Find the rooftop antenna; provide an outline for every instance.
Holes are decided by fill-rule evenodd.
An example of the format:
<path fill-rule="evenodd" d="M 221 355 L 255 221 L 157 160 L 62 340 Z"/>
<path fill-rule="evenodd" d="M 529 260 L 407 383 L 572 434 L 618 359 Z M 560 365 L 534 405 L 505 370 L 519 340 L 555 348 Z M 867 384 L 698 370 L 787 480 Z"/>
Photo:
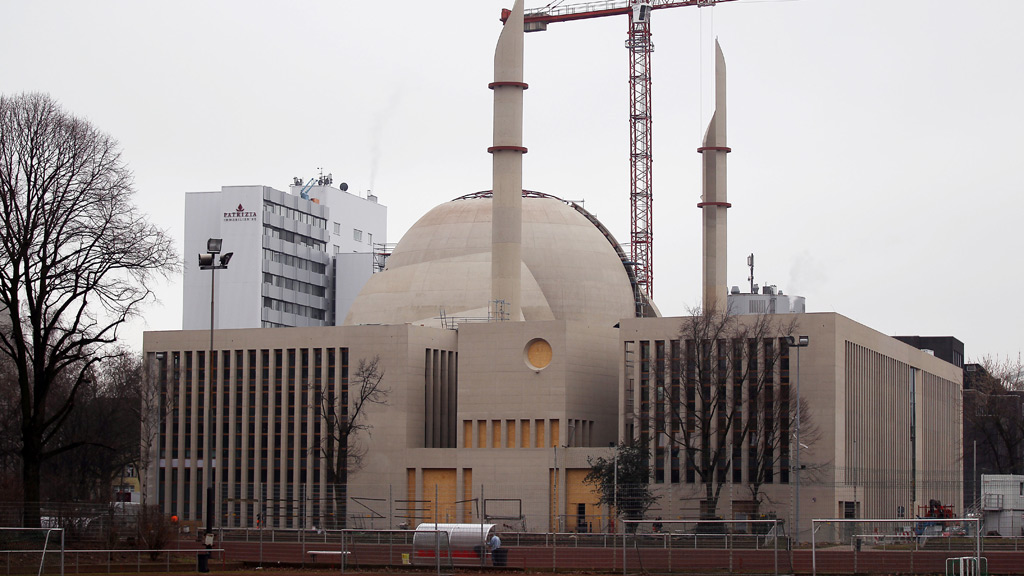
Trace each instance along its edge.
<path fill-rule="evenodd" d="M 747 264 L 750 269 L 750 276 L 747 278 L 750 283 L 750 289 L 752 294 L 757 292 L 754 282 L 754 255 L 752 252 L 747 259 Z"/>

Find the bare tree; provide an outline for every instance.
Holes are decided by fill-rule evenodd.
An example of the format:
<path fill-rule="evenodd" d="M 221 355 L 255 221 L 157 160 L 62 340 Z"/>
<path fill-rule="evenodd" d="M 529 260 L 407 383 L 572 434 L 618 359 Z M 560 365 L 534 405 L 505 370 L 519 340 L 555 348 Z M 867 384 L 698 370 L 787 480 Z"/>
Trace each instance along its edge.
<path fill-rule="evenodd" d="M 978 362 L 991 377 L 998 381 L 1003 390 L 1010 391 L 1024 392 L 1024 360 L 1019 353 L 1016 358 L 986 355 Z"/>
<path fill-rule="evenodd" d="M 753 474 L 747 486 L 751 494 L 752 512 L 759 515 L 761 505 L 768 499 L 762 488 L 769 479 L 771 471 L 788 467 L 795 450 L 812 448 L 821 439 L 821 430 L 814 421 L 807 399 L 801 396 L 799 413 L 800 443 L 805 446 L 797 446 L 795 438 L 788 436 L 793 433 L 784 424 L 796 422 L 797 415 L 796 402 L 788 401 L 778 403 L 773 418 L 767 418 L 763 411 L 759 413 L 759 428 L 764 432 L 757 442 L 765 448 L 757 450 L 750 464 Z M 802 462 L 801 481 L 811 483 L 818 481 L 828 463 L 816 462 L 812 463 Z M 789 413 L 788 419 L 783 417 L 784 411 Z M 791 389 L 791 393 L 795 398 L 795 389 Z M 794 470 L 789 475 L 792 482 Z"/>
<path fill-rule="evenodd" d="M 967 373 L 969 377 L 967 384 L 970 388 L 964 391 L 964 423 L 965 445 L 976 443 L 978 453 L 977 457 L 981 471 L 1000 474 L 1024 474 L 1024 364 L 1019 357 L 1015 359 L 986 356 L 980 360 L 975 370 Z"/>
<path fill-rule="evenodd" d="M 117 341 L 119 328 L 153 297 L 152 280 L 155 275 L 173 273 L 180 265 L 171 238 L 162 230 L 148 223 L 132 203 L 134 192 L 131 172 L 124 166 L 116 140 L 85 121 L 66 112 L 46 94 L 27 94 L 0 97 L 0 254 L 0 304 L 8 330 L 0 330 L 0 355 L 10 358 L 15 366 L 20 414 L 22 482 L 24 487 L 24 525 L 39 526 L 40 472 L 43 461 L 83 444 L 75 439 L 58 439 L 58 433 L 76 406 L 76 398 L 94 364 L 111 355 L 107 347 Z M 65 388 L 54 387 L 63 377 L 71 383 Z"/>
<path fill-rule="evenodd" d="M 333 492 L 335 516 L 343 522 L 347 514 L 347 484 L 349 472 L 360 468 L 367 450 L 366 445 L 359 442 L 359 434 L 370 430 L 372 426 L 366 422 L 366 413 L 371 406 L 387 406 L 390 390 L 383 385 L 384 371 L 378 355 L 369 360 L 361 359 L 349 385 L 336 394 L 334 390 L 316 391 L 319 402 L 319 415 L 323 420 L 323 432 L 318 445 L 313 448 L 322 453 L 326 461 L 328 482 Z"/>
<path fill-rule="evenodd" d="M 134 469 L 135 473 L 140 474 L 147 458 L 143 458 L 140 448 L 143 442 L 143 432 L 146 431 L 142 408 L 145 398 L 145 389 L 143 383 L 142 354 L 128 349 L 119 348 L 114 356 L 101 364 L 97 375 L 99 379 L 99 392 L 106 400 L 105 404 L 112 411 L 109 421 L 113 426 L 108 425 L 105 430 L 111 432 L 104 438 L 104 443 L 112 451 L 108 469 L 111 476 L 106 482 L 115 482 L 120 475 L 122 480 L 129 469 Z"/>
<path fill-rule="evenodd" d="M 795 320 L 784 321 L 781 317 L 769 314 L 736 316 L 714 309 L 696 308 L 682 323 L 679 335 L 681 360 L 679 384 L 661 392 L 656 401 L 662 404 L 667 418 L 655 418 L 656 439 L 681 452 L 693 481 L 704 487 L 699 516 L 706 519 L 715 518 L 722 489 L 735 465 L 742 463 L 744 450 L 748 453 L 748 471 L 758 457 L 751 452 L 766 451 L 772 447 L 764 443 L 765 431 L 775 429 L 775 404 L 780 401 L 776 368 L 786 350 L 785 337 L 795 330 Z M 765 468 L 763 482 L 770 470 Z M 789 424 L 781 423 L 785 430 Z"/>
<path fill-rule="evenodd" d="M 117 354 L 94 367 L 76 395 L 75 407 L 53 439 L 59 444 L 80 443 L 79 448 L 62 452 L 44 463 L 43 493 L 50 499 L 65 501 L 109 502 L 112 496 L 111 489 L 115 483 L 123 485 L 130 468 L 137 468 L 140 458 L 140 425 L 141 355 L 125 349 L 116 349 Z M 73 383 L 69 375 L 54 386 L 64 393 Z"/>

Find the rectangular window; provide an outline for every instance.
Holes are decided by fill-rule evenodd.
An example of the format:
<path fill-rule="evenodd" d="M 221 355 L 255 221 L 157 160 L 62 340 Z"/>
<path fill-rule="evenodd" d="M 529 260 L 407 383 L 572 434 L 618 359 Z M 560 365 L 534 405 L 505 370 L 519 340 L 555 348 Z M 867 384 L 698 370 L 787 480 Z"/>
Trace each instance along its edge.
<path fill-rule="evenodd" d="M 848 519 L 852 519 L 857 517 L 858 507 L 857 502 L 847 501 L 840 501 L 840 509 L 843 518 Z"/>
<path fill-rule="evenodd" d="M 367 236 L 367 243 L 371 245 L 373 244 L 373 237 L 372 233 L 368 233 Z"/>
<path fill-rule="evenodd" d="M 362 231 L 357 229 L 353 229 L 353 240 L 357 242 L 361 242 L 362 240 Z"/>
<path fill-rule="evenodd" d="M 333 223 L 334 230 L 334 234 L 339 235 L 341 234 L 341 225 L 338 221 Z"/>

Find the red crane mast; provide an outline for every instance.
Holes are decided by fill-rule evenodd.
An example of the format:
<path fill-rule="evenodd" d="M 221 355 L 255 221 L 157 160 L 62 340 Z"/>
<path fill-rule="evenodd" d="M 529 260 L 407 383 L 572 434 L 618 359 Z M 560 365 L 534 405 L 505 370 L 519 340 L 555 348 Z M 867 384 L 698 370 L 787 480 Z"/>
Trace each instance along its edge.
<path fill-rule="evenodd" d="M 653 194 L 652 169 L 651 60 L 654 47 L 651 39 L 650 14 L 652 10 L 689 6 L 708 6 L 733 0 L 608 0 L 567 5 L 549 6 L 528 11 L 524 15 L 525 32 L 545 31 L 549 23 L 563 22 L 618 15 L 629 15 L 628 35 L 625 44 L 629 52 L 630 111 L 629 116 L 630 129 L 631 215 L 630 253 L 635 279 L 634 291 L 637 316 L 644 316 L 653 295 Z M 510 11 L 502 10 L 502 21 L 506 20 Z"/>

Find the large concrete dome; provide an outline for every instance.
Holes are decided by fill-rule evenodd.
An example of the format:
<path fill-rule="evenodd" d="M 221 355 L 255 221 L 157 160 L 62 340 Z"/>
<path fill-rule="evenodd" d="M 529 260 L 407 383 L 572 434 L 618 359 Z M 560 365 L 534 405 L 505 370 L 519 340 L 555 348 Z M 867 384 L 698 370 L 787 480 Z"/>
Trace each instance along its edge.
<path fill-rule="evenodd" d="M 491 198 L 483 193 L 454 200 L 436 207 L 425 215 L 406 233 L 389 258 L 385 270 L 372 276 L 355 300 L 345 321 L 346 325 L 407 323 L 440 326 L 442 315 L 457 321 L 486 318 L 491 292 Z M 611 326 L 623 318 L 635 316 L 634 294 L 631 281 L 614 240 L 593 217 L 554 197 L 528 193 L 523 197 L 522 268 L 522 320 L 571 320 Z"/>

